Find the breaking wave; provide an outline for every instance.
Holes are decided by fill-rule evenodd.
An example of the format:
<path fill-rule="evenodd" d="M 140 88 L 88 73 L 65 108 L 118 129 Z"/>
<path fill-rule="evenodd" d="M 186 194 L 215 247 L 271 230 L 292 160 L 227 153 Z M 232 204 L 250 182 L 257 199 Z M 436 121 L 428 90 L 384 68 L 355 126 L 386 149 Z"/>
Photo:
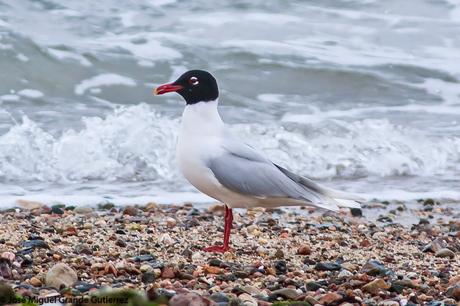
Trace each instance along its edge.
<path fill-rule="evenodd" d="M 3 182 L 20 181 L 61 182 L 81 182 L 93 180 L 130 182 L 149 181 L 174 182 L 183 180 L 175 165 L 175 147 L 179 125 L 179 118 L 170 118 L 155 111 L 151 106 L 142 104 L 134 106 L 117 108 L 114 112 L 104 118 L 94 117 L 82 119 L 84 126 L 80 131 L 67 130 L 55 136 L 41 128 L 37 123 L 24 116 L 21 121 L 0 137 L 0 177 Z M 274 161 L 302 174 L 321 179 L 379 176 L 423 176 L 454 175 L 459 172 L 460 150 L 460 138 L 448 137 L 429 137 L 422 132 L 391 124 L 388 120 L 367 119 L 350 122 L 329 120 L 313 125 L 287 125 L 239 124 L 231 127 L 247 142 L 268 154 Z"/>

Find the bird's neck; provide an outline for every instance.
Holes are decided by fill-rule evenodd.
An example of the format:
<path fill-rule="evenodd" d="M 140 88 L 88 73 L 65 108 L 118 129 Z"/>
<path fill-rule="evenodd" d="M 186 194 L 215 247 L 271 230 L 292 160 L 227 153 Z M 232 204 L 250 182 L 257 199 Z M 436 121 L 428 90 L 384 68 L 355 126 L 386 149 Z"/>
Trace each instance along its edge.
<path fill-rule="evenodd" d="M 213 100 L 215 101 L 200 102 L 186 106 L 183 113 L 182 120 L 182 126 L 183 130 L 190 131 L 196 131 L 202 134 L 204 133 L 208 134 L 215 133 L 219 133 L 223 127 L 224 124 L 219 114 L 217 106 L 218 106 L 218 100 Z"/>

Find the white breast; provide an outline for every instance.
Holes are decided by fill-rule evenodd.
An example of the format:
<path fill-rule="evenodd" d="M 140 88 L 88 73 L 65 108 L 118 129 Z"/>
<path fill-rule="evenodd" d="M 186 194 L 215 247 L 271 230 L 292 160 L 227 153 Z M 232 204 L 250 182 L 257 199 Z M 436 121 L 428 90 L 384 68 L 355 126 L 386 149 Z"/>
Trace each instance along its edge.
<path fill-rule="evenodd" d="M 236 193 L 226 188 L 219 183 L 212 172 L 207 166 L 210 159 L 217 157 L 223 154 L 222 143 L 225 126 L 218 113 L 217 108 L 217 101 L 203 102 L 186 106 L 182 119 L 182 125 L 177 148 L 177 156 L 180 168 L 186 179 L 200 191 L 215 199 L 224 203 L 230 207 L 251 207 L 258 206 L 258 199 Z"/>
<path fill-rule="evenodd" d="M 217 101 L 202 102 L 191 105 L 187 105 L 184 111 L 182 119 L 182 125 L 177 148 L 177 155 L 179 166 L 186 179 L 200 191 L 216 199 L 221 200 L 219 196 L 222 187 L 212 173 L 206 166 L 207 161 L 211 158 L 218 156 L 222 153 L 220 143 L 224 125 L 217 111 Z"/>

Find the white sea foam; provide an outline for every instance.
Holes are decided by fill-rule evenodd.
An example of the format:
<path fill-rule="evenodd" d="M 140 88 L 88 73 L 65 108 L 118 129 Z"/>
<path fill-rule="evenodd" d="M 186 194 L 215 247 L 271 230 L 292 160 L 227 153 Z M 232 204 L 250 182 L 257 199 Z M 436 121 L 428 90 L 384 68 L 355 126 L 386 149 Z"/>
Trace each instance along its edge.
<path fill-rule="evenodd" d="M 149 0 L 151 1 L 147 1 L 151 4 L 155 6 L 160 6 L 169 5 L 177 2 L 175 1 L 177 0 Z"/>
<path fill-rule="evenodd" d="M 20 54 L 17 54 L 16 58 L 21 61 L 24 62 L 28 62 L 29 60 L 29 58 L 23 54 L 22 53 L 18 53 Z"/>
<path fill-rule="evenodd" d="M 134 106 L 134 107 L 118 109 L 114 114 L 108 116 L 104 119 L 94 117 L 84 119 L 85 128 L 78 132 L 70 130 L 66 131 L 59 137 L 55 137 L 45 131 L 27 117 L 23 117 L 22 123 L 13 127 L 5 134 L 0 137 L 0 178 L 7 181 L 74 181 L 79 182 L 96 179 L 110 181 L 121 179 L 134 181 L 139 180 L 153 180 L 157 179 L 172 180 L 176 178 L 177 173 L 171 163 L 175 157 L 170 153 L 174 151 L 177 126 L 177 121 L 165 118 L 157 114 L 145 105 Z"/>
<path fill-rule="evenodd" d="M 407 105 L 395 106 L 367 107 L 357 108 L 345 110 L 340 110 L 322 111 L 312 106 L 309 107 L 311 113 L 307 114 L 285 114 L 281 120 L 286 122 L 309 123 L 317 123 L 328 119 L 339 118 L 346 118 L 344 117 L 352 118 L 361 115 L 368 115 L 377 112 L 385 113 L 394 112 L 406 112 L 413 113 L 428 112 L 434 114 L 453 115 L 460 114 L 460 107 L 448 105 L 430 105 L 408 104 Z"/>
<path fill-rule="evenodd" d="M 109 46 L 112 48 L 120 47 L 128 51 L 137 58 L 141 60 L 159 61 L 162 60 L 174 60 L 182 57 L 182 53 L 175 49 L 164 45 L 161 41 L 165 38 L 179 40 L 183 37 L 177 34 L 157 33 L 141 33 L 143 34 L 113 35 L 102 38 L 98 41 L 89 43 L 99 49 L 101 45 L 105 46 Z"/>
<path fill-rule="evenodd" d="M 44 95 L 41 91 L 34 89 L 24 89 L 17 92 L 17 94 L 21 96 L 29 98 L 34 99 L 42 98 Z"/>
<path fill-rule="evenodd" d="M 132 79 L 128 77 L 116 74 L 110 73 L 105 74 L 101 74 L 88 79 L 82 81 L 76 85 L 74 90 L 75 94 L 79 95 L 83 95 L 87 90 L 98 87 L 105 86 L 121 85 L 126 86 L 132 86 L 130 87 L 136 86 L 136 82 Z"/>
<path fill-rule="evenodd" d="M 95 117 L 84 119 L 84 128 L 79 132 L 68 130 L 56 138 L 25 116 L 22 123 L 13 127 L 5 134 L 0 137 L 0 177 L 3 181 L 82 182 L 90 180 L 98 180 L 107 182 L 124 181 L 180 182 L 185 183 L 175 164 L 175 146 L 179 121 L 162 116 L 146 105 L 120 108 L 104 119 Z M 327 179 L 339 177 L 346 178 L 398 176 L 455 176 L 460 158 L 460 138 L 430 138 L 422 132 L 392 125 L 388 121 L 368 119 L 349 123 L 337 120 L 331 123 L 317 125 L 306 134 L 296 130 L 287 130 L 271 124 L 244 124 L 231 127 L 240 135 L 254 146 L 266 152 L 273 160 L 302 174 L 317 178 Z"/>
<path fill-rule="evenodd" d="M 453 175 L 459 170 L 457 164 L 460 158 L 460 138 L 449 138 L 429 137 L 422 132 L 393 125 L 386 120 L 367 119 L 353 122 L 348 122 L 337 120 L 316 125 L 311 127 L 308 135 L 303 135 L 297 132 L 257 125 L 242 125 L 238 127 L 239 134 L 246 134 L 254 145 L 267 151 L 273 159 L 305 175 L 318 178 L 351 177 L 373 176 L 375 177 L 420 175 L 418 176 Z"/>
<path fill-rule="evenodd" d="M 59 60 L 72 60 L 76 61 L 82 65 L 87 67 L 92 66 L 92 63 L 87 59 L 83 56 L 74 52 L 67 51 L 50 48 L 47 49 L 47 50 L 49 54 Z"/>
<path fill-rule="evenodd" d="M 302 18 L 296 16 L 290 15 L 286 15 L 278 13 L 262 13 L 243 13 L 239 14 L 238 19 L 239 23 L 259 23 L 270 24 L 278 26 L 282 26 L 291 23 L 298 23 L 302 21 Z M 234 16 L 225 12 L 215 12 L 201 15 L 201 18 L 197 18 L 190 16 L 186 16 L 181 18 L 183 22 L 190 23 L 200 23 L 205 24 L 209 26 L 221 26 L 226 24 L 235 22 Z"/>
<path fill-rule="evenodd" d="M 0 101 L 6 101 L 10 102 L 19 101 L 20 99 L 21 98 L 17 95 L 13 94 L 8 94 L 0 96 Z"/>

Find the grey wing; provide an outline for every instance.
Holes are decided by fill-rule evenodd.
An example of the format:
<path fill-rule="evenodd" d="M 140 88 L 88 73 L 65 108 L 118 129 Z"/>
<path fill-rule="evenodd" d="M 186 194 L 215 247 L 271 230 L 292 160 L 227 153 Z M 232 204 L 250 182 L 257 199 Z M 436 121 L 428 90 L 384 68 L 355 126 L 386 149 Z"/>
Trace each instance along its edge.
<path fill-rule="evenodd" d="M 230 141 L 224 144 L 225 153 L 219 157 L 210 159 L 207 165 L 221 184 L 231 190 L 243 194 L 256 197 L 269 197 L 290 198 L 302 200 L 315 204 L 325 203 L 328 200 L 316 191 L 308 189 L 293 180 L 282 172 L 279 168 L 258 152 L 245 144 L 233 141 Z"/>
<path fill-rule="evenodd" d="M 327 188 L 318 184 L 310 179 L 296 174 L 280 166 L 275 164 L 276 167 L 287 176 L 292 180 L 299 184 L 303 185 L 304 187 L 324 195 L 331 197 L 331 198 L 348 200 L 362 202 L 366 200 L 354 194 L 351 194 L 337 190 Z"/>

